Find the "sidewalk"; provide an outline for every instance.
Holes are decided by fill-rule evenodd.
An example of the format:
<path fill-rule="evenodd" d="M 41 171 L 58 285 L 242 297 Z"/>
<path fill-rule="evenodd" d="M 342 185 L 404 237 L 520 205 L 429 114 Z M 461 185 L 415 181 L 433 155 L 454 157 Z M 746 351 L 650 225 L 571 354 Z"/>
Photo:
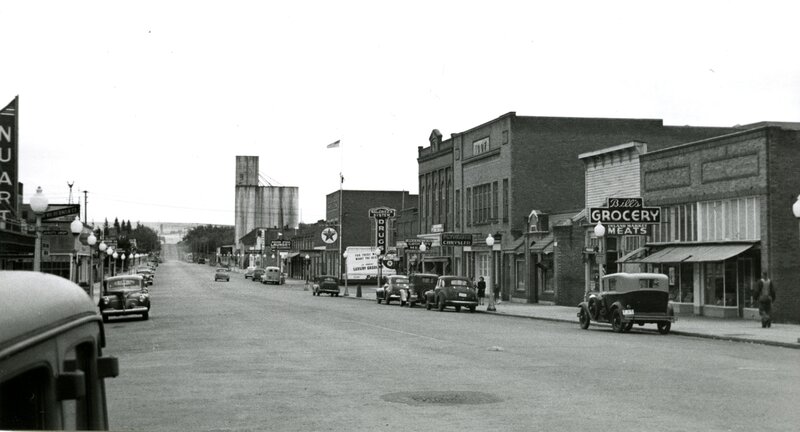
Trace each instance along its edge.
<path fill-rule="evenodd" d="M 761 328 L 760 321 L 739 319 L 721 319 L 697 316 L 678 316 L 676 322 L 672 326 L 670 334 L 741 342 L 745 342 L 800 349 L 800 325 L 773 323 L 771 328 Z M 476 312 L 524 318 L 565 322 L 572 323 L 578 330 L 577 305 L 573 307 L 544 304 L 531 304 L 515 301 L 504 301 L 498 304 L 495 312 L 486 312 L 487 305 L 479 306 Z M 348 286 L 348 298 L 371 301 L 375 302 L 375 286 L 362 286 L 362 297 L 356 297 L 357 291 L 357 286 Z M 642 327 L 634 326 L 634 331 L 648 331 L 657 332 L 655 325 L 650 324 Z M 592 322 L 590 328 L 597 327 L 611 329 L 609 324 Z M 344 286 L 340 294 L 344 296 Z"/>

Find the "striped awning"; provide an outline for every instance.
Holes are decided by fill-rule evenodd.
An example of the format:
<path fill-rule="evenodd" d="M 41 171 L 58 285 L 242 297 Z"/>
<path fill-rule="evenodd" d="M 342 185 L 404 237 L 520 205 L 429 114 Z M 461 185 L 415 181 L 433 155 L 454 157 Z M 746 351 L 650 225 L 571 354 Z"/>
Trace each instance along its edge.
<path fill-rule="evenodd" d="M 650 263 L 670 263 L 693 262 L 713 262 L 722 261 L 740 254 L 753 246 L 753 244 L 716 244 L 712 245 L 679 245 L 666 247 L 653 253 L 646 257 L 635 259 L 629 259 L 623 262 Z"/>

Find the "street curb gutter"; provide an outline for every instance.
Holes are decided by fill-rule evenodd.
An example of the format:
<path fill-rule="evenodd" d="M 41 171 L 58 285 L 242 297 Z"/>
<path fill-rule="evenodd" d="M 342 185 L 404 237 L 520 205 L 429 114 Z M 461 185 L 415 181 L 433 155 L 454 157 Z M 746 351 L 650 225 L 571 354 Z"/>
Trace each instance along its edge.
<path fill-rule="evenodd" d="M 734 342 L 756 344 L 795 349 L 800 349 L 800 343 L 790 343 L 771 341 L 760 339 L 749 339 L 730 336 L 724 336 L 692 332 L 676 330 L 671 330 L 670 333 L 675 335 Z M 531 316 L 500 312 L 493 313 L 485 311 L 475 311 L 480 313 L 501 316 L 506 316 L 518 318 L 568 323 L 573 324 L 578 324 L 577 320 L 570 320 L 559 318 Z M 361 300 L 374 301 L 374 299 L 353 297 L 354 300 Z M 594 325 L 607 326 L 601 322 Z"/>

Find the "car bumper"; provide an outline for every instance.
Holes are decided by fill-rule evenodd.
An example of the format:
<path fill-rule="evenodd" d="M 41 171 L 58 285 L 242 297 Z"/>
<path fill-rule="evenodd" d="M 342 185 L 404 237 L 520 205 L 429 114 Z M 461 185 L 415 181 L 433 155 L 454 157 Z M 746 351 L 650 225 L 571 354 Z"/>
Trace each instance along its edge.
<path fill-rule="evenodd" d="M 149 311 L 149 307 L 139 306 L 141 307 L 136 307 L 124 309 L 105 309 L 101 310 L 101 314 L 108 316 L 113 316 L 133 314 L 143 314 Z"/>
<path fill-rule="evenodd" d="M 322 288 L 318 289 L 319 294 L 320 293 L 328 293 L 328 294 L 332 293 L 336 294 L 340 293 L 340 290 L 338 289 L 323 289 Z"/>
<path fill-rule="evenodd" d="M 623 322 L 646 323 L 675 322 L 676 320 L 675 316 L 671 315 L 659 314 L 635 314 L 629 315 L 623 315 Z"/>
<path fill-rule="evenodd" d="M 464 306 L 468 307 L 472 306 L 476 306 L 478 305 L 478 301 L 463 300 L 447 300 L 449 301 L 445 301 L 445 304 L 449 306 Z"/>

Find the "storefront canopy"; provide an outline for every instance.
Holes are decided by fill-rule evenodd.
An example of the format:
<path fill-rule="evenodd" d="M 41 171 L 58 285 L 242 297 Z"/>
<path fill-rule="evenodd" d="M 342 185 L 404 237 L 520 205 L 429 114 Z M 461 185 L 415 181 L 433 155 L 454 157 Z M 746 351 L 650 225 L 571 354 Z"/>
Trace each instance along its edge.
<path fill-rule="evenodd" d="M 633 258 L 633 257 L 623 262 L 648 263 L 669 263 L 692 262 L 711 262 L 722 261 L 740 254 L 753 246 L 752 244 L 716 244 L 714 245 L 679 245 L 666 247 L 643 258 Z"/>

